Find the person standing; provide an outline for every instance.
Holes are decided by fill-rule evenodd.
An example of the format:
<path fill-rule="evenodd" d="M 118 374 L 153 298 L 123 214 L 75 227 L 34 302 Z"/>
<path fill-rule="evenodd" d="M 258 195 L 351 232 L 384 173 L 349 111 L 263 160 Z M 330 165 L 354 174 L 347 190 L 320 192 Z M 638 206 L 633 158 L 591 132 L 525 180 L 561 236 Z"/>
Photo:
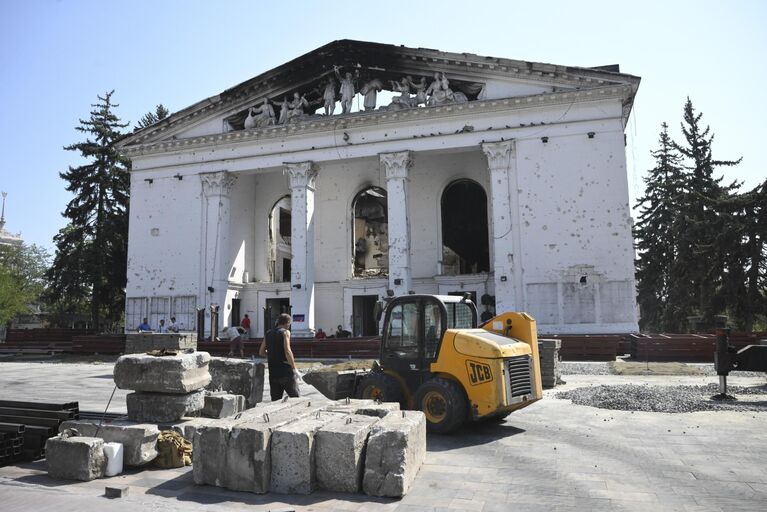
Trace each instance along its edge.
<path fill-rule="evenodd" d="M 180 330 L 175 317 L 170 317 L 171 322 L 169 326 L 168 325 L 168 330 L 169 332 L 178 333 L 179 331 Z"/>
<path fill-rule="evenodd" d="M 250 337 L 250 330 L 251 322 L 247 313 L 246 315 L 245 313 L 244 317 L 241 322 L 241 326 L 244 331 L 243 334 L 243 339 L 247 341 Z"/>
<path fill-rule="evenodd" d="M 165 321 L 164 319 L 160 319 L 159 323 L 158 330 L 157 332 L 162 333 L 167 333 L 168 331 L 168 329 L 166 325 L 165 326 Z"/>
<path fill-rule="evenodd" d="M 242 335 L 238 327 L 232 326 L 226 329 L 226 333 L 229 339 L 229 350 L 228 357 L 233 357 L 235 350 L 238 350 L 240 357 L 244 359 L 244 350 L 242 338 Z"/>
<path fill-rule="evenodd" d="M 290 343 L 290 332 L 291 316 L 284 313 L 279 315 L 276 327 L 267 332 L 259 350 L 259 356 L 267 357 L 268 363 L 270 391 L 272 401 L 280 400 L 285 392 L 291 397 L 299 397 L 298 382 L 298 374 Z"/>

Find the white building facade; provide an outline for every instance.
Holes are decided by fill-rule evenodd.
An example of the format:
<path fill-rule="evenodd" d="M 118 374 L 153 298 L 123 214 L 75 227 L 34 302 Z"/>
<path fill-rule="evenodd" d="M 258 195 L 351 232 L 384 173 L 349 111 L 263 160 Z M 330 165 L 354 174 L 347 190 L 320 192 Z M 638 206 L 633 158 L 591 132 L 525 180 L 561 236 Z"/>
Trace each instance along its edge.
<path fill-rule="evenodd" d="M 261 336 L 280 312 L 291 312 L 294 336 L 311 336 L 319 326 L 330 334 L 339 324 L 356 335 L 377 334 L 371 310 L 376 299 L 388 293 L 471 293 L 478 302 L 493 302 L 496 311 L 527 311 L 536 318 L 541 333 L 604 333 L 637 331 L 633 249 L 623 133 L 640 79 L 617 71 L 617 67 L 579 68 L 344 40 L 336 41 L 182 111 L 121 141 L 121 151 L 132 160 L 126 328 L 131 330 L 146 316 L 155 327 L 160 318 L 174 317 L 188 329 L 195 329 L 195 309 L 219 305 L 222 326 L 237 322 L 247 313 L 251 319 L 251 336 Z M 350 113 L 341 105 L 354 92 Z M 322 115 L 326 102 L 334 113 Z"/>

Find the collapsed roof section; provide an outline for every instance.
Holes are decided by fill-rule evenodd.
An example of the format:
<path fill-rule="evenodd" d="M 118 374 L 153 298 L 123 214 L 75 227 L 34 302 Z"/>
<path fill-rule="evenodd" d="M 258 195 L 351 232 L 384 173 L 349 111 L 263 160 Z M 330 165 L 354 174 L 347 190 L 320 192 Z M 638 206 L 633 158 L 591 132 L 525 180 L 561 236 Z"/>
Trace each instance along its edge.
<path fill-rule="evenodd" d="M 217 122 L 217 132 L 247 129 L 246 120 L 249 110 L 265 100 L 286 111 L 289 99 L 305 100 L 306 116 L 301 108 L 301 119 L 307 117 L 322 105 L 324 86 L 332 79 L 338 92 L 339 79 L 351 72 L 356 92 L 366 83 L 392 84 L 395 89 L 404 77 L 410 77 L 413 82 L 428 83 L 440 82 L 437 74 L 442 74 L 446 91 L 448 77 L 451 98 L 454 93 L 459 102 L 537 95 L 572 90 L 580 90 L 610 86 L 624 86 L 629 91 L 623 101 L 625 126 L 640 79 L 620 72 L 617 65 L 588 68 L 564 66 L 426 49 L 350 40 L 337 40 L 173 114 L 160 122 L 133 133 L 122 140 L 119 145 L 126 148 L 206 134 L 203 130 L 189 131 L 190 127 L 213 121 Z M 274 123 L 286 122 L 274 113 Z M 406 87 L 409 93 L 417 93 L 417 89 Z M 416 98 L 412 98 L 410 106 L 415 106 Z M 425 102 L 424 107 L 436 105 Z"/>

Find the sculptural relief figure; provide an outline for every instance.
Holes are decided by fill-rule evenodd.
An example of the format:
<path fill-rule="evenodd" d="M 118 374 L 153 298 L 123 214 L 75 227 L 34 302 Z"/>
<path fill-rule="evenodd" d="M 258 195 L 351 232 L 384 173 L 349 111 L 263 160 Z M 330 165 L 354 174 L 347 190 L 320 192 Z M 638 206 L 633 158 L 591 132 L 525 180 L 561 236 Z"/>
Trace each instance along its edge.
<path fill-rule="evenodd" d="M 459 91 L 454 93 L 449 86 L 449 82 L 444 73 L 434 72 L 434 80 L 430 86 L 425 91 L 428 96 L 427 106 L 435 106 L 447 103 L 466 103 L 468 100 L 464 93 Z"/>
<path fill-rule="evenodd" d="M 255 117 L 256 110 L 253 106 L 248 110 L 248 114 L 244 122 L 244 128 L 247 129 L 251 129 L 255 127 L 256 125 L 256 115 Z"/>
<path fill-rule="evenodd" d="M 249 116 L 257 114 L 253 121 L 254 122 L 253 126 L 248 126 L 248 119 L 246 119 L 245 126 L 246 129 L 257 127 L 261 128 L 275 124 L 276 118 L 274 110 L 268 98 L 264 98 L 263 103 L 259 109 L 251 108 L 249 112 Z"/>
<path fill-rule="evenodd" d="M 298 92 L 294 92 L 293 102 L 292 100 L 288 105 L 290 109 L 287 114 L 287 122 L 289 122 L 304 115 L 304 108 L 309 106 L 308 102 L 304 96 L 300 96 Z"/>
<path fill-rule="evenodd" d="M 324 89 L 323 96 L 325 115 L 329 116 L 333 114 L 335 107 L 336 96 L 335 91 L 335 82 L 332 78 L 328 78 Z"/>
<path fill-rule="evenodd" d="M 287 121 L 289 110 L 289 103 L 287 97 L 283 97 L 283 101 L 278 104 L 280 107 L 280 112 L 278 120 L 278 124 L 282 125 L 286 123 Z"/>
<path fill-rule="evenodd" d="M 392 98 L 392 101 L 388 108 L 392 110 L 397 110 L 413 106 L 410 96 L 410 86 L 407 78 L 402 78 L 400 82 L 390 81 L 392 85 L 392 90 L 401 94 Z"/>
<path fill-rule="evenodd" d="M 426 105 L 427 101 L 427 97 L 426 92 L 427 87 L 426 78 L 422 76 L 419 82 L 413 82 L 412 77 L 407 75 L 407 79 L 410 86 L 416 90 L 416 95 L 413 101 L 414 106 L 422 105 Z"/>
<path fill-rule="evenodd" d="M 364 97 L 364 110 L 374 110 L 376 106 L 377 94 L 379 92 L 383 89 L 383 85 L 381 81 L 377 79 L 372 79 L 363 85 L 360 92 Z"/>
<path fill-rule="evenodd" d="M 355 93 L 352 74 L 349 72 L 345 73 L 344 78 L 340 75 L 338 66 L 334 66 L 335 73 L 340 83 L 340 94 L 341 98 L 342 114 L 348 113 L 351 111 L 352 103 Z"/>

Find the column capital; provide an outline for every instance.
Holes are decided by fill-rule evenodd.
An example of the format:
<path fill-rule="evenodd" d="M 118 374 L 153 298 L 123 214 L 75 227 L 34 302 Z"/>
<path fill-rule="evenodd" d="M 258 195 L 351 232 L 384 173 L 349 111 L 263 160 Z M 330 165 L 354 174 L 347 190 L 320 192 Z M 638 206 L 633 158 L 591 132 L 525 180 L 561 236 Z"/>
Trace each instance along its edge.
<path fill-rule="evenodd" d="M 483 143 L 481 145 L 482 150 L 486 156 L 488 163 L 488 168 L 491 170 L 505 170 L 509 168 L 514 148 L 514 140 L 509 140 L 507 141 L 503 141 Z"/>
<path fill-rule="evenodd" d="M 313 161 L 304 161 L 306 162 L 290 163 L 285 163 L 285 171 L 283 171 L 289 175 L 289 185 L 291 190 L 299 188 L 309 188 L 314 189 L 317 175 L 317 169 Z"/>
<path fill-rule="evenodd" d="M 227 171 L 217 171 L 219 172 L 203 173 L 199 175 L 203 186 L 203 190 L 206 197 L 217 196 L 228 196 L 237 178 L 235 175 Z"/>
<path fill-rule="evenodd" d="M 403 152 L 385 153 L 379 154 L 380 162 L 383 164 L 387 180 L 398 179 L 406 179 L 408 176 L 408 170 L 412 164 L 411 151 L 401 151 Z"/>

